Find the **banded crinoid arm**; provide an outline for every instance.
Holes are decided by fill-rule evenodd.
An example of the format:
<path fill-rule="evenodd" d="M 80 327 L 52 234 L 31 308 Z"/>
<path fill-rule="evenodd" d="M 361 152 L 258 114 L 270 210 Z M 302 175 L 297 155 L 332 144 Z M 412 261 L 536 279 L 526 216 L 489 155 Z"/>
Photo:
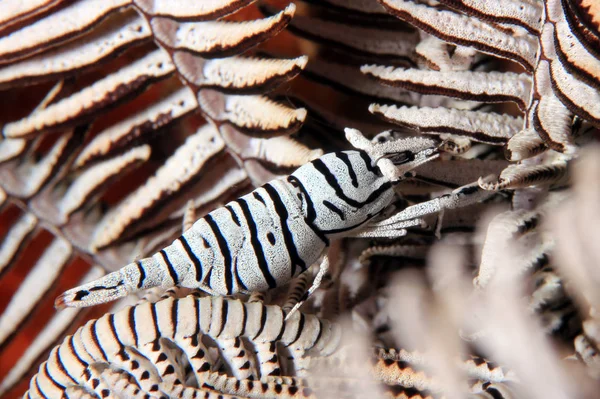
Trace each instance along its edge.
<path fill-rule="evenodd" d="M 258 375 L 264 382 L 227 384 L 222 378 L 209 350 L 203 342 L 227 340 L 243 340 L 256 345 L 271 343 L 285 352 L 293 355 L 292 362 L 286 364 L 286 373 L 302 375 L 310 357 L 328 356 L 337 348 L 341 331 L 337 326 L 313 316 L 298 312 L 285 321 L 283 310 L 276 306 L 267 306 L 259 302 L 247 303 L 238 300 L 219 297 L 200 298 L 189 296 L 181 299 L 168 298 L 154 304 L 145 303 L 124 309 L 89 322 L 52 351 L 48 361 L 42 364 L 39 372 L 31 381 L 29 397 L 60 397 L 66 391 L 79 387 L 92 395 L 108 388 L 96 375 L 107 367 L 127 373 L 133 377 L 131 383 L 145 393 L 157 396 L 183 390 L 222 389 L 220 393 L 247 395 L 256 389 L 265 396 L 264 386 L 277 393 L 285 389 L 292 398 L 302 394 L 302 388 L 293 387 L 296 383 L 285 377 L 274 378 Z M 189 371 L 177 371 L 181 363 Z"/>
<path fill-rule="evenodd" d="M 466 15 L 446 10 L 439 10 L 428 5 L 402 0 L 381 0 L 380 2 L 391 14 L 400 18 L 434 36 L 446 41 L 473 48 L 486 53 L 515 60 L 521 64 L 526 69 L 530 71 L 534 69 L 536 51 L 536 40 L 532 35 L 513 35 L 509 32 L 504 31 L 469 14 L 477 14 L 468 9 L 464 8 Z M 539 5 L 516 11 L 515 20 L 525 19 L 537 28 L 540 22 L 535 18 L 542 14 Z M 508 11 L 498 5 L 494 11 L 502 13 Z M 501 26 L 503 21 L 499 18 L 493 22 L 500 22 Z M 470 3 L 484 3 L 475 1 Z M 450 1 L 441 3 L 453 3 Z"/>
<path fill-rule="evenodd" d="M 305 382 L 320 397 L 331 397 L 335 396 L 366 397 L 370 394 L 379 397 L 427 398 L 444 397 L 451 395 L 440 376 L 440 371 L 432 367 L 438 354 L 376 347 L 368 353 L 361 353 L 358 342 L 344 343 L 345 337 L 356 332 L 346 331 L 339 348 L 332 356 L 311 358 L 311 371 Z M 463 397 L 482 398 L 492 397 L 508 399 L 516 397 L 512 391 L 516 380 L 514 373 L 487 360 L 476 356 L 468 356 L 464 358 L 456 358 L 451 366 L 462 372 L 460 384 Z M 494 396 L 495 390 L 499 390 L 498 395 Z"/>
<path fill-rule="evenodd" d="M 8 0 L 0 5 L 0 97 L 10 99 L 0 118 L 0 185 L 3 196 L 2 224 L 10 229 L 0 241 L 0 267 L 3 281 L 25 281 L 7 306 L 4 320 L 14 320 L 2 327 L 0 350 L 7 357 L 29 318 L 44 307 L 44 294 L 77 269 L 69 267 L 71 260 L 80 258 L 106 272 L 162 246 L 180 233 L 178 226 L 186 202 L 191 199 L 199 215 L 252 189 L 252 182 L 259 183 L 274 177 L 273 168 L 294 168 L 323 153 L 317 148 L 310 148 L 291 136 L 302 124 L 307 112 L 274 102 L 264 94 L 291 80 L 306 65 L 306 56 L 280 60 L 261 58 L 254 48 L 282 31 L 295 12 L 293 4 L 270 18 L 245 21 L 252 12 L 249 1 L 177 2 L 176 7 L 164 1 L 109 1 L 85 0 L 74 2 L 41 1 L 23 2 Z M 66 246 L 71 257 L 57 256 L 54 267 L 40 257 L 41 265 L 29 269 L 34 260 L 31 253 L 42 254 L 42 247 L 33 247 L 49 233 Z M 58 340 L 68 326 L 67 318 L 54 314 L 48 330 L 39 331 L 46 343 L 36 341 L 34 350 L 43 352 Z M 24 364 L 11 354 L 8 365 L 0 371 L 1 380 L 15 360 L 22 375 L 34 366 L 36 356 L 28 357 Z M 11 372 L 10 383 L 0 385 L 2 395 L 20 379 Z M 11 279 L 25 269 L 28 278 Z M 52 253 L 59 254 L 55 243 Z"/>

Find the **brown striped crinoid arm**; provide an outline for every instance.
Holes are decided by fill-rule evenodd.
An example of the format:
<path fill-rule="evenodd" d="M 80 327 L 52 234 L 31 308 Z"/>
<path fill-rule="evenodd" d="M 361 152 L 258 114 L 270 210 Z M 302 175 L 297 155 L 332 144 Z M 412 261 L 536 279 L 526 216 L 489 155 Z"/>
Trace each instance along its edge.
<path fill-rule="evenodd" d="M 81 173 L 78 177 L 66 190 L 63 194 L 57 207 L 58 211 L 63 223 L 66 223 L 72 214 L 92 202 L 95 202 L 94 197 L 103 192 L 105 188 L 118 178 L 121 173 L 126 172 L 147 161 L 151 153 L 150 147 L 147 144 L 132 148 L 120 155 L 95 164 Z"/>
<path fill-rule="evenodd" d="M 20 59 L 26 58 L 32 55 L 62 44 L 93 28 L 112 13 L 123 9 L 131 4 L 131 0 L 90 0 L 82 2 L 76 2 L 47 15 L 43 12 L 39 12 L 36 16 L 41 18 L 33 20 L 19 29 L 4 35 L 0 39 L 0 64 L 8 64 Z"/>
<path fill-rule="evenodd" d="M 591 44 L 595 35 L 593 25 L 586 24 L 585 29 L 588 35 L 582 35 L 579 28 L 585 26 L 575 21 L 582 21 L 579 19 L 574 19 L 576 14 L 571 14 L 569 9 L 575 5 L 573 4 L 568 5 L 567 12 L 562 12 L 557 3 L 553 2 L 547 7 L 551 13 L 550 18 L 553 28 L 551 32 L 554 39 L 554 48 L 559 61 L 567 71 L 590 85 L 599 88 L 600 70 L 600 52 L 597 47 Z M 582 6 L 578 10 L 585 13 L 585 7 L 582 2 Z M 572 2 L 564 2 L 568 4 Z"/>
<path fill-rule="evenodd" d="M 290 5 L 287 9 L 271 17 L 242 23 L 222 21 L 190 22 L 182 22 L 156 16 L 150 13 L 153 17 L 150 23 L 155 39 L 163 46 L 171 51 L 187 51 L 193 54 L 209 58 L 221 58 L 242 53 L 279 32 L 291 21 L 295 8 Z"/>
<path fill-rule="evenodd" d="M 361 71 L 361 64 L 368 62 L 380 65 L 391 64 L 391 68 L 417 70 L 416 66 L 422 61 L 418 49 L 423 41 L 422 33 L 399 20 L 394 25 L 393 20 L 381 18 L 382 7 L 362 1 L 334 2 L 321 2 L 305 1 L 309 7 L 299 9 L 303 18 L 295 17 L 290 24 L 290 30 L 316 47 L 317 56 L 311 58 L 301 75 L 326 93 L 335 92 L 343 105 L 332 110 L 335 104 L 327 104 L 300 91 L 291 98 L 292 103 L 298 100 L 310 110 L 307 128 L 325 132 L 330 129 L 337 129 L 339 125 L 352 126 L 365 126 L 367 132 L 373 132 L 375 125 L 394 130 L 394 134 L 398 136 L 415 134 L 417 129 L 411 129 L 405 124 L 397 124 L 392 119 L 374 118 L 367 113 L 369 101 L 387 105 L 393 103 L 400 105 L 428 107 L 453 106 L 467 111 L 480 106 L 477 96 L 456 96 L 453 100 L 441 95 L 447 91 L 424 90 L 417 93 L 399 85 L 382 85 L 380 81 Z M 465 69 L 479 78 L 464 78 L 460 82 L 468 81 L 475 87 L 479 82 L 481 98 L 491 98 L 497 95 L 496 99 L 500 101 L 516 101 L 525 107 L 530 93 L 530 78 L 525 75 L 514 74 L 514 88 L 509 88 L 511 76 L 502 81 L 502 76 L 484 72 L 468 70 L 471 63 L 476 58 L 473 50 L 463 47 L 450 54 L 452 49 L 443 46 L 447 63 L 457 69 Z M 469 139 L 455 135 L 446 139 L 453 148 L 463 150 L 472 146 Z M 277 10 L 265 4 L 261 9 L 269 16 Z M 489 119 L 473 123 L 481 125 L 489 124 Z M 509 98 L 499 98 L 509 92 Z M 515 95 L 512 89 L 517 89 L 519 94 Z M 425 192 L 427 184 L 421 184 Z M 501 139 L 501 145 L 508 139 Z M 490 137 L 497 133 L 489 132 Z M 510 129 L 516 124 L 512 123 Z"/>
<path fill-rule="evenodd" d="M 0 32 L 13 30 L 25 24 L 29 21 L 35 18 L 48 13 L 67 2 L 63 0 L 35 0 L 24 4 L 17 0 L 7 1 L 2 3 L 0 10 Z"/>
<path fill-rule="evenodd" d="M 368 265 L 375 261 L 377 258 L 388 257 L 396 259 L 398 258 L 403 259 L 415 259 L 423 261 L 425 259 L 427 251 L 430 249 L 429 245 L 423 245 L 398 244 L 394 245 L 379 245 L 371 246 L 360 253 L 359 262 L 364 265 Z"/>
<path fill-rule="evenodd" d="M 576 149 L 572 132 L 573 118 L 573 113 L 561 102 L 552 89 L 550 80 L 549 65 L 547 61 L 541 61 L 535 73 L 535 81 L 534 100 L 528 111 L 528 116 L 531 120 L 531 124 L 546 146 L 556 151 L 569 154 L 574 154 Z"/>
<path fill-rule="evenodd" d="M 532 128 L 526 128 L 521 130 L 509 140 L 505 148 L 505 155 L 508 160 L 515 161 L 520 161 L 527 159 L 545 152 L 548 148 L 538 133 Z"/>
<path fill-rule="evenodd" d="M 479 185 L 486 190 L 495 190 L 512 189 L 526 187 L 531 185 L 535 185 L 560 182 L 559 181 L 564 178 L 567 172 L 567 166 L 565 162 L 555 162 L 557 163 L 526 166 L 524 165 L 512 165 L 503 170 L 498 179 L 490 179 L 480 178 Z"/>
<path fill-rule="evenodd" d="M 401 107 L 372 104 L 369 109 L 373 113 L 387 120 L 425 134 L 455 134 L 461 136 L 465 136 L 474 141 L 496 145 L 503 145 L 520 130 L 523 123 L 522 118 L 516 118 L 508 115 L 477 111 L 469 111 L 439 107 L 440 108 L 418 107 Z"/>
<path fill-rule="evenodd" d="M 423 4 L 402 0 L 380 0 L 380 3 L 386 7 L 390 13 L 418 28 L 445 41 L 464 46 L 472 47 L 482 52 L 509 59 L 519 63 L 526 69 L 530 71 L 534 68 L 537 45 L 535 38 L 530 35 L 516 36 L 482 20 L 474 18 L 448 10 L 443 10 Z M 503 12 L 505 7 L 496 7 L 496 11 Z"/>
<path fill-rule="evenodd" d="M 555 15 L 563 15 L 573 33 L 584 46 L 591 52 L 597 56 L 600 42 L 600 35 L 598 29 L 599 25 L 598 16 L 598 7 L 593 1 L 583 0 L 560 1 L 560 3 L 553 1 L 548 3 L 548 12 L 551 16 L 551 20 L 555 20 Z M 559 7 L 562 6 L 562 13 Z"/>
<path fill-rule="evenodd" d="M 102 160 L 108 159 L 130 148 L 132 142 L 143 142 L 148 141 L 146 137 L 190 114 L 194 111 L 197 103 L 192 93 L 186 88 L 181 87 L 170 93 L 166 93 L 160 100 L 145 107 L 122 120 L 98 132 L 78 154 L 74 162 L 73 168 L 80 169 Z"/>
<path fill-rule="evenodd" d="M 4 66 L 0 70 L 0 88 L 11 87 L 53 80 L 69 75 L 73 71 L 80 71 L 98 66 L 109 61 L 132 45 L 151 41 L 151 32 L 149 27 L 143 19 L 136 13 L 130 10 L 119 14 L 104 21 L 88 33 L 76 38 L 70 42 L 44 52 Z"/>
<path fill-rule="evenodd" d="M 273 89 L 297 74 L 306 66 L 307 57 L 301 57 L 290 60 L 267 60 L 256 58 L 231 57 L 222 59 L 206 60 L 199 59 L 187 53 L 179 52 L 175 54 L 175 62 L 180 72 L 188 83 L 198 89 L 217 89 L 225 92 L 238 93 L 242 92 L 250 94 L 257 93 Z M 238 70 L 244 70 L 243 76 Z"/>
<path fill-rule="evenodd" d="M 182 18 L 172 19 L 154 16 L 150 11 L 144 11 L 144 16 L 150 25 L 157 41 L 163 49 L 167 51 L 181 79 L 195 94 L 200 108 L 206 116 L 219 126 L 230 125 L 246 134 L 253 134 L 258 137 L 264 138 L 274 134 L 290 134 L 299 129 L 305 117 L 305 110 L 296 110 L 274 103 L 270 113 L 262 112 L 258 104 L 263 103 L 268 106 L 270 100 L 255 94 L 270 90 L 294 77 L 306 65 L 306 59 L 302 57 L 294 60 L 281 61 L 242 57 L 214 60 L 209 59 L 239 54 L 280 32 L 290 20 L 296 8 L 291 4 L 286 9 L 271 17 L 260 20 L 244 22 L 204 21 L 183 22 Z M 267 127 L 263 134 L 261 126 Z"/>
<path fill-rule="evenodd" d="M 26 245 L 30 241 L 31 235 L 35 233 L 38 223 L 38 219 L 30 213 L 23 213 L 20 217 L 7 227 L 0 248 L 0 275 L 6 273 L 13 264 L 13 262 L 20 252 Z M 2 212 L 8 212 L 5 208 Z"/>
<path fill-rule="evenodd" d="M 2 323 L 0 330 L 0 352 L 12 351 L 16 348 L 23 348 L 22 335 L 24 330 L 27 334 L 37 334 L 20 358 L 15 359 L 14 365 L 8 370 L 0 384 L 0 394 L 5 395 L 29 374 L 32 368 L 39 364 L 39 360 L 69 328 L 88 312 L 84 311 L 55 312 L 47 306 L 46 298 L 65 285 L 62 279 L 65 274 L 81 275 L 81 269 L 86 264 L 76 257 L 77 252 L 73 245 L 50 228 L 47 223 L 36 218 L 32 213 L 20 212 L 14 204 L 9 203 L 0 214 L 4 225 L 7 229 L 0 246 L 0 274 L 3 280 L 14 281 L 19 283 L 5 286 L 5 301 L 0 319 Z M 96 265 L 83 277 L 82 282 L 102 276 L 105 270 Z M 30 249 L 35 248 L 35 252 Z"/>
<path fill-rule="evenodd" d="M 375 348 L 370 358 L 363 359 L 353 350 L 347 347 L 341 347 L 336 354 L 330 357 L 321 357 L 312 359 L 313 374 L 306 379 L 317 394 L 342 395 L 353 391 L 360 395 L 378 388 L 389 397 L 416 398 L 433 398 L 445 395 L 441 382 L 431 367 L 436 358 L 429 353 L 413 352 L 379 347 Z M 471 394 L 475 397 L 488 397 L 483 394 L 488 386 L 494 384 L 510 393 L 510 387 L 516 380 L 514 373 L 483 358 L 476 356 L 468 356 L 464 358 L 456 358 L 454 362 L 455 367 L 461 370 L 468 379 L 461 382 L 462 390 Z M 359 361 L 367 365 L 365 374 L 361 375 L 350 373 Z"/>
<path fill-rule="evenodd" d="M 600 89 L 596 81 L 587 79 L 582 79 L 576 74 L 570 73 L 566 66 L 569 62 L 561 62 L 561 60 L 556 54 L 555 40 L 553 33 L 554 25 L 548 22 L 544 27 L 541 38 L 541 42 L 544 55 L 550 62 L 550 79 L 554 93 L 569 110 L 584 119 L 588 120 L 596 125 L 600 125 L 600 106 L 597 105 L 600 98 Z M 600 59 L 592 58 L 588 62 L 593 60 L 589 65 L 590 68 L 598 70 L 600 66 Z"/>
<path fill-rule="evenodd" d="M 519 73 L 493 70 L 494 57 L 503 57 L 521 64 L 528 70 L 534 70 L 537 38 L 522 27 L 527 27 L 534 31 L 541 29 L 541 22 L 533 23 L 541 9 L 535 4 L 523 5 L 513 4 L 504 8 L 476 1 L 452 1 L 443 3 L 451 8 L 407 1 L 380 1 L 390 13 L 426 32 L 416 49 L 420 68 L 409 68 L 372 64 L 361 66 L 361 72 L 382 84 L 420 93 L 425 99 L 430 96 L 451 97 L 459 99 L 457 103 L 446 101 L 431 106 L 423 102 L 412 107 L 406 107 L 372 104 L 369 110 L 388 121 L 415 132 L 441 134 L 447 145 L 441 147 L 448 151 L 461 153 L 469 149 L 474 141 L 506 146 L 513 136 L 518 136 L 525 124 L 523 118 L 516 117 L 515 113 L 504 114 L 506 107 L 483 105 L 510 102 L 516 104 L 523 113 L 530 107 L 533 81 L 529 73 Z M 516 19 L 510 23 L 507 18 L 508 14 Z M 493 11 L 504 16 L 498 15 L 491 18 Z M 475 102 L 464 104 L 465 100 Z M 521 27 L 512 29 L 511 25 Z"/>
<path fill-rule="evenodd" d="M 366 65 L 360 68 L 363 73 L 387 85 L 399 87 L 424 94 L 435 94 L 489 103 L 498 102 L 513 102 L 523 109 L 530 103 L 529 97 L 531 89 L 531 80 L 527 74 L 488 72 L 458 71 L 435 71 L 387 67 L 376 65 Z"/>
<path fill-rule="evenodd" d="M 55 102 L 40 110 L 36 110 L 25 118 L 7 123 L 3 126 L 2 135 L 7 138 L 23 138 L 57 130 L 61 128 L 83 123 L 92 120 L 98 113 L 103 111 L 110 106 L 114 106 L 127 99 L 127 95 L 132 95 L 154 82 L 168 77 L 175 69 L 168 57 L 162 50 L 155 50 L 133 63 L 83 89 Z"/>
<path fill-rule="evenodd" d="M 251 137 L 264 138 L 271 136 L 289 135 L 300 127 L 306 115 L 306 111 L 302 109 L 293 109 L 273 101 L 263 96 L 223 95 L 212 90 L 207 90 L 199 93 L 199 101 L 201 105 L 206 105 L 208 115 L 214 122 L 231 125 L 239 131 Z"/>
<path fill-rule="evenodd" d="M 478 17 L 482 20 L 492 22 L 496 24 L 516 25 L 521 27 L 533 34 L 538 34 L 540 31 L 543 9 L 543 5 L 539 2 L 535 0 L 527 1 L 512 1 L 501 4 L 488 2 L 481 0 L 441 0 L 440 3 L 457 10 L 465 12 L 467 14 Z"/>
<path fill-rule="evenodd" d="M 338 325 L 298 312 L 285 321 L 283 310 L 277 306 L 267 306 L 260 302 L 246 302 L 218 297 L 203 297 L 188 296 L 180 299 L 167 298 L 155 303 L 146 302 L 88 322 L 51 351 L 48 360 L 40 366 L 40 372 L 31 380 L 30 395 L 57 395 L 62 391 L 79 387 L 90 393 L 116 389 L 110 382 L 101 377 L 103 369 L 109 368 L 117 372 L 127 372 L 136 378 L 130 382 L 146 394 L 176 396 L 183 390 L 191 394 L 194 390 L 247 397 L 272 397 L 283 392 L 293 398 L 298 391 L 306 388 L 300 379 L 292 377 L 291 374 L 305 374 L 304 366 L 310 359 L 329 355 L 337 348 L 341 332 Z M 223 357 L 232 368 L 237 364 L 229 358 L 230 353 L 222 344 L 231 340 L 231 349 L 240 348 L 243 342 L 249 342 L 259 349 L 265 344 L 273 344 L 277 349 L 281 365 L 285 364 L 288 376 L 276 376 L 256 375 L 261 379 L 232 378 L 232 371 L 216 360 Z M 282 354 L 293 353 L 293 359 Z M 303 393 L 310 397 L 310 390 Z"/>

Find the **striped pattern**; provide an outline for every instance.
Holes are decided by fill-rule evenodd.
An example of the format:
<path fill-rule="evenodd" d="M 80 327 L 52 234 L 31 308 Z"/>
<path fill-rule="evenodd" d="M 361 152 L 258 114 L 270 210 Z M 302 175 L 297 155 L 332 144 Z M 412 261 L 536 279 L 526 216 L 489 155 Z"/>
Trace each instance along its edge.
<path fill-rule="evenodd" d="M 114 314 L 107 314 L 97 320 L 90 321 L 52 350 L 48 360 L 42 364 L 30 383 L 30 388 L 25 397 L 46 398 L 62 397 L 64 391 L 84 395 L 76 387 L 83 388 L 88 394 L 103 397 L 103 390 L 111 391 L 119 384 L 119 375 L 112 372 L 104 373 L 104 363 L 125 371 L 134 377 L 136 388 L 159 398 L 162 394 L 173 397 L 168 391 L 174 387 L 180 392 L 186 379 L 186 372 L 171 348 L 176 347 L 188 361 L 193 370 L 188 370 L 200 387 L 205 382 L 216 382 L 220 377 L 212 368 L 207 349 L 202 342 L 202 335 L 209 336 L 215 343 L 232 342 L 232 347 L 241 346 L 241 337 L 260 348 L 265 345 L 281 346 L 301 359 L 309 349 L 312 356 L 327 356 L 337 348 L 341 332 L 337 326 L 311 315 L 305 315 L 298 312 L 285 322 L 283 310 L 276 306 L 267 306 L 258 302 L 250 303 L 219 297 L 202 297 L 189 296 L 181 299 L 168 298 L 155 303 L 145 303 L 124 309 Z M 264 375 L 256 375 L 266 381 L 273 381 L 273 389 L 281 389 L 281 385 Z M 295 374 L 303 375 L 302 363 L 291 367 Z M 227 351 L 220 348 L 223 357 L 228 363 Z M 287 386 L 286 390 L 297 391 Z M 111 383 L 113 387 L 104 386 Z"/>
<path fill-rule="evenodd" d="M 139 398 L 248 398 L 372 397 L 374 388 L 382 389 L 388 397 L 421 399 L 442 397 L 443 393 L 437 379 L 423 370 L 427 368 L 426 357 L 403 351 L 378 349 L 370 359 L 359 356 L 353 344 L 339 348 L 342 331 L 339 325 L 296 311 L 289 320 L 284 320 L 284 311 L 281 307 L 218 297 L 189 296 L 181 299 L 166 298 L 154 304 L 146 302 L 88 322 L 51 351 L 48 361 L 42 364 L 31 382 L 25 398 L 109 398 L 116 397 Z M 474 398 L 512 399 L 510 374 L 483 359 L 474 357 L 459 363 L 470 382 L 464 389 Z M 243 352 L 255 348 L 257 363 L 247 365 L 242 362 L 253 357 Z M 364 368 L 365 374 L 355 374 L 357 364 Z M 309 361 L 312 373 L 308 374 L 305 366 Z"/>
<path fill-rule="evenodd" d="M 381 175 L 378 168 L 374 167 L 375 161 L 364 152 L 354 151 L 345 151 L 328 154 L 297 170 L 287 179 L 291 184 L 301 191 L 302 196 L 303 210 L 307 210 L 307 219 L 313 228 L 328 239 L 342 237 L 366 224 L 371 218 L 377 215 L 390 204 L 394 196 L 390 181 Z"/>
<path fill-rule="evenodd" d="M 371 156 L 362 151 L 344 151 L 327 154 L 303 166 L 285 179 L 274 180 L 250 193 L 211 212 L 194 223 L 192 227 L 170 245 L 151 257 L 133 263 L 94 282 L 68 291 L 57 299 L 56 306 L 87 306 L 111 300 L 135 291 L 159 286 L 163 287 L 178 286 L 202 289 L 212 294 L 227 295 L 267 290 L 286 283 L 318 260 L 333 239 L 351 235 L 367 226 L 371 220 L 389 206 L 395 195 L 390 180 L 382 175 Z"/>

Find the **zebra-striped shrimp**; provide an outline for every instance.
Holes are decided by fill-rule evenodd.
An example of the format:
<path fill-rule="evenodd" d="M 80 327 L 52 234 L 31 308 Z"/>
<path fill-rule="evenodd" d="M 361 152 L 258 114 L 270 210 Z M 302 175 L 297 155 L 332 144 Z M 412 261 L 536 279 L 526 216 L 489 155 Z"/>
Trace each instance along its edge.
<path fill-rule="evenodd" d="M 358 130 L 346 129 L 346 137 L 357 150 L 329 153 L 301 167 L 286 178 L 273 180 L 252 192 L 213 211 L 197 221 L 170 245 L 150 257 L 136 261 L 95 281 L 67 291 L 56 299 L 56 308 L 89 306 L 113 300 L 131 293 L 150 288 L 179 286 L 202 289 L 212 295 L 227 295 L 267 290 L 286 283 L 309 267 L 325 253 L 320 269 L 307 296 L 318 287 L 328 268 L 327 250 L 331 240 L 343 237 L 397 237 L 406 234 L 405 228 L 421 224 L 420 216 L 438 211 L 445 207 L 456 206 L 465 193 L 458 192 L 407 208 L 386 219 L 383 218 L 395 198 L 394 185 L 408 175 L 410 170 L 438 156 L 437 144 L 433 139 L 417 137 L 400 140 L 385 140 L 385 135 L 379 135 L 378 140 L 368 141 Z"/>

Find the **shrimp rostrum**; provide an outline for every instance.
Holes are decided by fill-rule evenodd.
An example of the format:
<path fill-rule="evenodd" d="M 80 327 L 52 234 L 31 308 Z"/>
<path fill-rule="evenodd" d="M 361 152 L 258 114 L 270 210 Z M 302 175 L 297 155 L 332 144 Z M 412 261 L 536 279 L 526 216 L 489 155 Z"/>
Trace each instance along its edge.
<path fill-rule="evenodd" d="M 200 289 L 212 295 L 227 295 L 267 290 L 286 283 L 324 256 L 308 296 L 318 287 L 328 268 L 327 250 L 332 240 L 344 237 L 399 237 L 406 233 L 405 229 L 422 223 L 420 217 L 443 209 L 472 202 L 472 186 L 463 192 L 459 189 L 450 194 L 405 209 L 390 216 L 389 211 L 396 196 L 394 185 L 410 175 L 412 169 L 438 156 L 438 143 L 432 139 L 419 137 L 393 140 L 384 134 L 372 142 L 355 129 L 346 129 L 346 137 L 356 150 L 328 153 L 304 165 L 287 177 L 274 180 L 202 217 L 171 244 L 150 257 L 136 261 L 99 279 L 67 291 L 58 297 L 55 304 L 58 308 L 88 306 L 110 301 L 138 291 L 154 287 L 167 288 L 177 286 Z"/>

